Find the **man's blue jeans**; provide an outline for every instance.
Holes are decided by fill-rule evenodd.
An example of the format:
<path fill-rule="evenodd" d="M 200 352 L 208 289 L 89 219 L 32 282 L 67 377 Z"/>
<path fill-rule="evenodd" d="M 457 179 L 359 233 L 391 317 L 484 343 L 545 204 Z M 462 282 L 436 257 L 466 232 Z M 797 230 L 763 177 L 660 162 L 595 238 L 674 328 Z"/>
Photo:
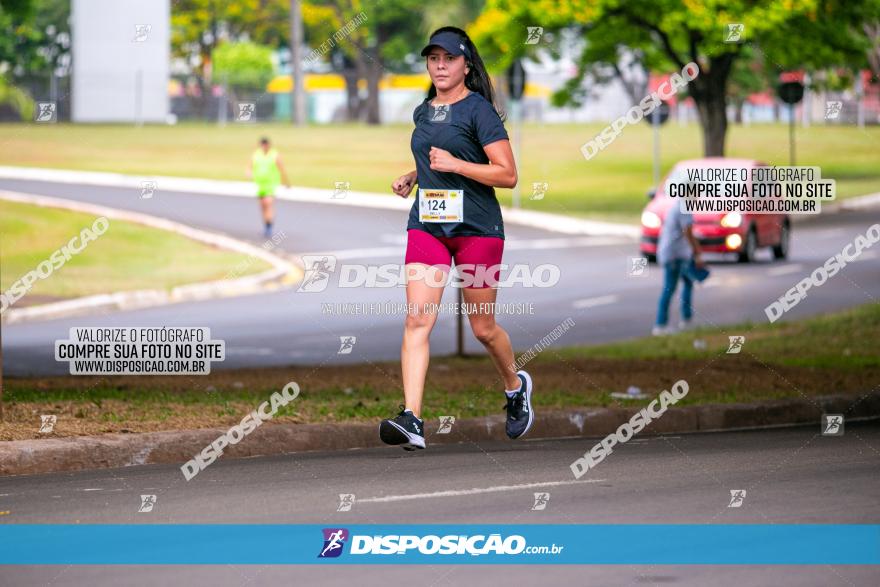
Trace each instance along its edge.
<path fill-rule="evenodd" d="M 684 275 L 684 270 L 689 260 L 681 259 L 674 259 L 664 264 L 664 282 L 658 306 L 656 326 L 667 326 L 669 315 L 669 306 L 676 289 L 679 279 L 683 282 L 681 297 L 681 320 L 690 320 L 692 316 L 692 298 L 693 282 Z"/>

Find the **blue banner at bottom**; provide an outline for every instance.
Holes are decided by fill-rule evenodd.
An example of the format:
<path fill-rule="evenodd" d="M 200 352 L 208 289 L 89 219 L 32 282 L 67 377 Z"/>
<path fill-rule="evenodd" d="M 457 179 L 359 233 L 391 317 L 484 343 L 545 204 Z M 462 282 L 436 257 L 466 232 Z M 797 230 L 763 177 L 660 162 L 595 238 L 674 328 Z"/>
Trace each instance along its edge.
<path fill-rule="evenodd" d="M 174 525 L 142 524 L 116 525 L 0 524 L 0 564 L 485 564 L 665 564 L 880 565 L 880 525 L 431 525 L 232 525 L 228 524 Z"/>

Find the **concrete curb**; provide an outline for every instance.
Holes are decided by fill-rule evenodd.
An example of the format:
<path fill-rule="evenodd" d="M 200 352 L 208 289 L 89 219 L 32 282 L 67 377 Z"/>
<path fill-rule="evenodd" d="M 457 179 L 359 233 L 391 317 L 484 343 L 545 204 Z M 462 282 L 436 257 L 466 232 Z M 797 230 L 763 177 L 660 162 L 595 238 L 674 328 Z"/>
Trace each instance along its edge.
<path fill-rule="evenodd" d="M 250 182 L 159 176 L 133 176 L 113 173 L 18 167 L 0 166 L 0 178 L 117 187 L 131 189 L 133 193 L 140 193 L 142 181 L 152 181 L 156 183 L 155 191 L 173 191 L 237 197 L 255 197 L 255 185 Z M 518 209 L 503 208 L 504 222 L 524 225 L 559 233 L 604 236 L 624 236 L 636 239 L 640 234 L 640 226 L 634 225 L 578 219 L 550 213 Z M 334 190 L 303 187 L 293 187 L 288 189 L 280 188 L 276 195 L 278 199 L 290 201 L 364 207 L 408 211 L 412 205 L 412 198 L 404 199 L 381 193 L 350 191 L 342 198 L 334 198 Z"/>
<path fill-rule="evenodd" d="M 220 234 L 197 229 L 172 221 L 148 215 L 57 198 L 0 190 L 0 199 L 46 207 L 59 208 L 107 217 L 111 219 L 131 222 L 174 233 L 210 245 L 243 253 L 254 259 L 266 260 L 273 268 L 258 274 L 239 277 L 231 274 L 229 279 L 183 285 L 166 290 L 139 290 L 101 294 L 24 308 L 8 308 L 0 317 L 3 323 L 16 323 L 92 313 L 101 309 L 126 310 L 187 301 L 196 301 L 261 292 L 280 282 L 291 283 L 302 278 L 302 269 L 279 256 L 252 244 Z"/>
<path fill-rule="evenodd" d="M 154 464 L 184 464 L 226 430 L 209 429 L 138 434 L 112 434 L 99 436 L 0 442 L 0 475 L 22 475 Z M 846 421 L 880 418 L 880 392 L 863 395 L 837 395 L 803 399 L 777 400 L 751 404 L 721 404 L 672 408 L 642 431 L 639 436 L 717 431 L 804 425 L 813 425 L 819 433 L 821 413 L 844 414 Z M 228 447 L 222 458 L 265 456 L 319 450 L 339 450 L 385 446 L 379 441 L 376 423 L 322 424 L 268 424 L 258 428 L 237 445 Z M 598 438 L 613 432 L 643 406 L 629 408 L 601 408 L 540 413 L 528 438 L 540 439 L 583 437 Z M 492 440 L 506 440 L 503 415 L 498 415 L 456 421 L 449 434 L 436 434 L 438 422 L 432 422 L 426 439 L 429 444 L 475 443 Z M 591 448 L 592 443 L 584 443 L 585 453 Z"/>
<path fill-rule="evenodd" d="M 836 206 L 832 205 L 832 209 L 853 210 L 859 210 L 873 207 L 880 206 L 880 192 L 877 193 L 869 194 L 836 202 L 835 201 Z"/>
<path fill-rule="evenodd" d="M 835 200 L 829 203 L 822 204 L 821 209 L 821 214 L 835 214 L 846 211 L 857 211 L 880 207 L 880 192 L 876 193 L 868 194 L 842 200 Z M 798 223 L 815 219 L 817 215 L 811 214 L 805 214 L 803 215 L 795 214 L 790 216 L 793 222 Z"/>

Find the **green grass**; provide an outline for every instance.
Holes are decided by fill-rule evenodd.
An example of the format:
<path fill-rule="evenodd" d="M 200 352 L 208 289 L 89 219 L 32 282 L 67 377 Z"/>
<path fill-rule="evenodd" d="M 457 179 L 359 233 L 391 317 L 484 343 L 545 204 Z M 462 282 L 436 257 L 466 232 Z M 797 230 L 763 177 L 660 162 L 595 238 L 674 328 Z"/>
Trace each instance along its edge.
<path fill-rule="evenodd" d="M 634 385 L 653 397 L 680 379 L 687 380 L 691 389 L 680 405 L 739 403 L 840 394 L 862 394 L 875 389 L 880 378 L 880 357 L 872 344 L 880 338 L 880 304 L 875 303 L 834 314 L 792 322 L 705 329 L 663 338 L 648 337 L 619 343 L 586 347 L 548 348 L 526 366 L 540 388 L 534 399 L 537 410 L 644 405 L 648 400 L 617 400 L 610 395 Z M 38 414 L 55 414 L 59 416 L 58 435 L 70 435 L 231 426 L 290 381 L 296 381 L 302 390 L 299 397 L 281 411 L 274 420 L 284 422 L 374 421 L 393 413 L 402 399 L 399 363 L 371 363 L 320 368 L 298 366 L 215 372 L 206 377 L 103 377 L 7 378 L 4 400 L 7 417 L 0 424 L 0 440 L 38 437 Z M 446 415 L 463 418 L 502 413 L 501 381 L 487 357 L 454 358 L 433 357 L 427 377 L 423 418 L 432 419 Z M 728 335 L 745 335 L 746 340 L 741 354 L 726 354 Z M 706 350 L 694 349 L 693 339 L 706 340 Z"/>
<path fill-rule="evenodd" d="M 728 336 L 743 335 L 747 339 L 741 352 L 758 358 L 765 363 L 797 367 L 851 369 L 880 367 L 880 354 L 873 342 L 880 339 L 880 304 L 873 303 L 848 310 L 798 321 L 756 324 L 747 322 L 718 329 L 708 327 L 664 337 L 648 337 L 629 341 L 593 346 L 566 347 L 557 352 L 560 358 L 646 360 L 673 359 L 708 359 L 727 349 L 729 341 Z M 692 342 L 698 339 L 706 343 L 706 349 L 697 349 Z M 541 355 L 536 362 L 558 360 Z"/>
<path fill-rule="evenodd" d="M 282 124 L 214 126 L 187 122 L 173 127 L 155 126 L 4 124 L 5 139 L 0 143 L 0 165 L 96 170 L 146 176 L 161 175 L 243 180 L 245 168 L 258 136 L 270 135 L 283 155 L 293 185 L 332 189 L 335 181 L 349 181 L 353 190 L 390 193 L 390 183 L 398 176 L 414 168 L 409 146 L 411 125 L 385 125 L 376 128 L 352 124 L 310 126 L 302 129 Z M 645 124 L 628 126 L 611 146 L 587 162 L 580 153 L 580 146 L 600 132 L 604 124 L 525 125 L 522 132 L 520 183 L 523 207 L 545 211 L 635 221 L 645 202 L 645 193 L 652 183 L 651 129 Z M 880 191 L 880 167 L 876 154 L 880 148 L 880 129 L 820 125 L 797 129 L 797 164 L 821 166 L 824 177 L 836 179 L 839 199 Z M 788 130 L 786 125 L 731 126 L 727 138 L 727 156 L 755 158 L 774 165 L 788 165 Z M 702 157 L 701 133 L 696 123 L 682 127 L 672 121 L 662 129 L 662 170 L 665 174 L 678 160 Z M 544 200 L 528 200 L 533 182 L 550 183 Z M 503 203 L 510 204 L 511 190 L 497 190 Z"/>
<path fill-rule="evenodd" d="M 83 250 L 53 272 L 48 279 L 37 279 L 27 296 L 63 298 L 134 289 L 165 289 L 189 283 L 219 279 L 262 271 L 269 267 L 265 262 L 239 253 L 223 250 L 164 231 L 122 221 L 110 220 L 109 228 Z M 69 242 L 72 237 L 93 224 L 97 216 L 59 209 L 47 208 L 0 200 L 0 248 L 2 255 L 0 262 L 0 289 L 5 291 L 16 281 L 50 257 L 53 252 Z"/>

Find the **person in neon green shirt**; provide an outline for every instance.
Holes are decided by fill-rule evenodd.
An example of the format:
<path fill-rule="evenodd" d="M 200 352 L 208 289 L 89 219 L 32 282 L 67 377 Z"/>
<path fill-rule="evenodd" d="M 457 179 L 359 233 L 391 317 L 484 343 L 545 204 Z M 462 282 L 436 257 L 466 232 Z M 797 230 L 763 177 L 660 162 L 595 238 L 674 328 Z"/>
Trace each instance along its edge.
<path fill-rule="evenodd" d="M 264 137 L 259 140 L 259 146 L 252 155 L 247 174 L 255 183 L 265 226 L 264 235 L 267 239 L 272 236 L 272 227 L 274 220 L 273 203 L 276 189 L 281 183 L 282 178 L 285 187 L 289 187 L 289 181 L 279 153 L 271 146 L 268 138 Z"/>

